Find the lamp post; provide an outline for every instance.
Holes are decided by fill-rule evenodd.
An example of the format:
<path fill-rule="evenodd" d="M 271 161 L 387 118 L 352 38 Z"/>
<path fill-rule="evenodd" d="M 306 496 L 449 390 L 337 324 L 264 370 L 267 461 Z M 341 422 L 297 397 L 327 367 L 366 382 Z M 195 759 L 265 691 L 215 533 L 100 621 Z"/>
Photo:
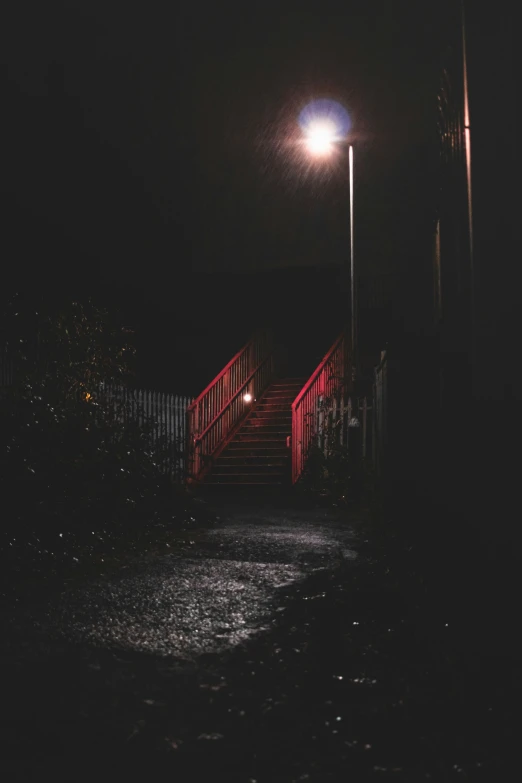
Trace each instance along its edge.
<path fill-rule="evenodd" d="M 357 305 L 356 291 L 355 268 L 354 239 L 354 149 L 353 144 L 349 144 L 349 169 L 350 191 L 350 269 L 351 291 L 351 337 L 352 359 L 351 375 L 352 385 L 356 382 L 358 358 L 357 353 Z"/>
<path fill-rule="evenodd" d="M 351 124 L 346 110 L 338 103 L 328 100 L 322 100 L 310 104 L 301 112 L 300 122 L 304 135 L 304 143 L 307 150 L 313 157 L 326 158 L 332 154 L 339 143 L 345 142 Z M 354 145 L 348 142 L 348 155 L 350 230 L 350 279 L 351 301 L 351 381 L 353 390 L 357 377 L 358 356 L 357 351 L 358 346 L 357 321 L 357 291 L 355 269 L 354 225 Z"/>

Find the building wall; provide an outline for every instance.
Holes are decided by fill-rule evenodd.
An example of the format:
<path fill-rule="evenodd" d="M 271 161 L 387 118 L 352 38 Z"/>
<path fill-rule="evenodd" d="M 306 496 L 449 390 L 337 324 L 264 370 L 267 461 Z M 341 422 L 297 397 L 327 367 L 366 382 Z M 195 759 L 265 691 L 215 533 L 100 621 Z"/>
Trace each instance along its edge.
<path fill-rule="evenodd" d="M 473 397 L 478 400 L 502 399 L 511 374 L 508 368 L 517 303 L 514 224 L 516 182 L 514 152 L 514 83 L 512 49 L 512 29 L 507 5 L 500 1 L 494 9 L 482 9 L 479 4 L 465 2 L 466 65 L 469 100 L 469 118 L 471 197 L 472 218 L 470 223 L 466 158 L 466 122 L 462 39 L 459 14 L 455 15 L 445 48 L 439 102 L 439 133 L 441 148 L 438 212 L 440 236 L 434 242 L 440 241 L 438 257 L 440 276 L 440 306 L 434 308 L 443 353 L 459 352 L 473 367 Z"/>
<path fill-rule="evenodd" d="M 520 390 L 517 336 L 520 332 L 514 216 L 516 185 L 514 150 L 514 85 L 510 14 L 504 2 L 483 10 L 479 4 L 465 2 L 465 58 L 459 4 L 449 26 L 443 49 L 442 70 L 438 100 L 438 129 L 440 152 L 437 204 L 433 237 L 432 301 L 439 383 L 439 461 L 444 464 L 440 477 L 451 498 L 459 493 L 465 504 L 478 499 L 478 505 L 491 508 L 506 500 L 514 484 L 514 463 L 512 451 Z M 466 120 L 466 70 L 469 102 L 469 129 Z M 467 130 L 469 134 L 469 161 L 467 157 Z"/>
<path fill-rule="evenodd" d="M 424 488 L 447 505 L 478 511 L 506 502 L 517 483 L 517 460 L 512 457 L 517 448 L 518 402 L 521 386 L 517 344 L 520 328 L 517 247 L 514 227 L 517 189 L 514 149 L 514 84 L 511 30 L 515 29 L 507 5 L 502 0 L 492 9 L 465 1 L 466 60 L 463 48 L 461 2 L 444 5 L 446 23 L 441 26 L 438 87 L 433 88 L 433 116 L 436 164 L 430 195 L 426 195 L 427 207 L 432 213 L 431 227 L 427 228 L 425 256 L 419 243 L 418 282 L 426 271 L 427 295 L 421 297 L 408 285 L 410 274 L 401 271 L 411 328 L 405 328 L 399 351 L 391 346 L 389 356 L 399 359 L 399 408 L 389 414 L 399 419 L 398 444 L 390 444 L 401 456 L 395 462 L 397 474 Z M 466 121 L 464 62 L 468 63 L 469 129 Z M 467 161 L 467 129 L 469 133 L 470 166 Z M 423 319 L 422 307 L 428 315 L 429 329 Z M 471 175 L 471 187 L 468 191 L 468 171 Z M 412 304 L 423 303 L 416 311 Z"/>
<path fill-rule="evenodd" d="M 503 400 L 507 394 L 517 396 L 520 386 L 516 379 L 519 322 L 518 265 L 515 233 L 518 183 L 515 156 L 515 108 L 516 98 L 513 54 L 514 12 L 501 1 L 493 10 L 482 9 L 469 2 L 467 11 L 473 193 L 473 210 L 476 334 L 476 373 L 475 394 L 478 401 Z"/>

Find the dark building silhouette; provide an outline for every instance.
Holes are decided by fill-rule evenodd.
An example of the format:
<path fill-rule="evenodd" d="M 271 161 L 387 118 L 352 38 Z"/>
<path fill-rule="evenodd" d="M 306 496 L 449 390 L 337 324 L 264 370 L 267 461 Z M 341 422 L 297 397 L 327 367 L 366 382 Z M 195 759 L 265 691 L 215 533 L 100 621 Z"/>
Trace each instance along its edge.
<path fill-rule="evenodd" d="M 414 301 L 423 303 L 400 336 L 390 345 L 389 356 L 396 361 L 395 401 L 390 403 L 390 452 L 394 457 L 393 482 L 404 482 L 409 491 L 415 486 L 436 503 L 480 512 L 508 506 L 516 483 L 519 381 L 518 338 L 520 327 L 517 280 L 517 255 L 514 236 L 516 180 L 514 146 L 514 82 L 512 48 L 512 14 L 502 1 L 494 9 L 480 8 L 480 4 L 455 2 L 441 7 L 441 31 L 437 89 L 433 90 L 434 155 L 426 169 L 431 183 L 429 191 L 419 192 L 431 215 L 430 225 L 418 247 L 418 266 L 415 286 L 404 267 L 401 272 L 405 306 Z"/>
<path fill-rule="evenodd" d="M 473 3 L 464 3 L 462 9 L 456 4 L 444 52 L 438 103 L 438 132 L 440 144 L 440 159 L 434 244 L 433 295 L 434 331 L 438 342 L 440 405 L 448 463 L 452 473 L 464 473 L 462 462 L 468 465 L 469 491 L 482 479 L 497 483 L 501 495 L 502 474 L 508 474 L 516 407 L 513 399 L 518 396 L 517 323 L 516 257 L 514 238 L 514 83 L 510 15 L 502 2 L 488 11 Z"/>

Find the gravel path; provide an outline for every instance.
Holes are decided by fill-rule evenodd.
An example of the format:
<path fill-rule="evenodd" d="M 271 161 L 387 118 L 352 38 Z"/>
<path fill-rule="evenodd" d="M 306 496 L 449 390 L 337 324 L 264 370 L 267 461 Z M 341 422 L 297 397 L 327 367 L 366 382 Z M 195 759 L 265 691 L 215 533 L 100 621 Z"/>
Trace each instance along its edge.
<path fill-rule="evenodd" d="M 314 570 L 336 566 L 341 560 L 355 557 L 350 545 L 354 537 L 354 531 L 327 511 L 296 512 L 268 509 L 261 513 L 248 508 L 230 507 L 225 510 L 224 521 L 218 528 L 201 533 L 193 543 L 188 542 L 171 554 L 149 557 L 105 579 L 62 594 L 57 602 L 48 606 L 41 622 L 46 632 L 72 641 L 128 651 L 149 653 L 195 661 L 200 654 L 219 653 L 266 629 L 278 605 L 278 593 L 282 588 L 302 580 Z"/>
<path fill-rule="evenodd" d="M 83 780 L 93 774 L 94 759 L 113 758 L 122 753 L 127 765 L 135 746 L 149 735 L 149 750 L 166 741 L 170 747 L 224 737 L 208 717 L 216 694 L 224 686 L 223 661 L 239 652 L 250 677 L 264 662 L 248 660 L 248 646 L 257 640 L 268 639 L 288 608 L 289 590 L 299 599 L 300 586 L 316 574 L 326 573 L 356 556 L 351 547 L 355 539 L 354 528 L 332 511 L 290 511 L 286 509 L 231 506 L 224 508 L 219 526 L 182 539 L 174 537 L 169 549 L 147 555 L 104 576 L 67 589 L 49 599 L 41 598 L 3 619 L 0 651 L 5 678 L 0 715 L 5 782 L 36 779 L 51 772 L 55 780 Z M 85 761 L 71 775 L 71 758 L 82 757 Z M 154 707 L 156 716 L 166 710 L 161 730 L 150 712 Z M 214 724 L 225 724 L 227 710 L 221 708 Z"/>
<path fill-rule="evenodd" d="M 375 548 L 354 562 L 360 523 L 327 510 L 307 511 L 249 504 L 224 507 L 217 527 L 173 537 L 140 558 L 123 561 L 94 578 L 79 578 L 52 594 L 23 592 L 29 600 L 3 616 L 0 631 L 0 777 L 1 783 L 139 781 L 238 783 L 331 783 L 394 780 L 403 783 L 515 780 L 511 755 L 517 744 L 520 665 L 513 650 L 499 651 L 484 642 L 484 624 L 471 622 L 451 594 L 443 601 L 435 590 L 426 592 L 418 573 L 404 573 L 414 562 Z"/>

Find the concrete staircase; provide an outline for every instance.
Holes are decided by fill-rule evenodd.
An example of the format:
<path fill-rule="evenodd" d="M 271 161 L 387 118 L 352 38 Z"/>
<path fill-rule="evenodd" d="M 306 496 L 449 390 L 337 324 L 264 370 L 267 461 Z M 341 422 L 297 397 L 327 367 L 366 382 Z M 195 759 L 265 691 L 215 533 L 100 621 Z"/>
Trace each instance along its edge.
<path fill-rule="evenodd" d="M 211 472 L 204 481 L 205 485 L 212 486 L 224 485 L 229 486 L 271 486 L 290 484 L 291 462 L 290 450 L 287 446 L 287 439 L 291 434 L 292 420 L 291 405 L 306 382 L 306 378 L 289 378 L 274 382 L 257 402 L 248 416 L 230 442 L 216 460 Z"/>

